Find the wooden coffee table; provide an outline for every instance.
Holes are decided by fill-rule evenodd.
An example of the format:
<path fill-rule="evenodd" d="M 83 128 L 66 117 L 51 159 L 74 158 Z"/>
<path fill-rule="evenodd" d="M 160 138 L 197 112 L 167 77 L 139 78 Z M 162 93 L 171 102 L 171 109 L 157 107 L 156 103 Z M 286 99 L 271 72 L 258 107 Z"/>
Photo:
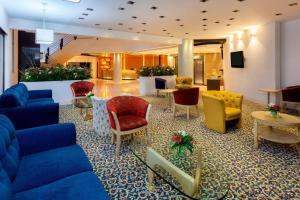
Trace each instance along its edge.
<path fill-rule="evenodd" d="M 300 156 L 300 118 L 298 117 L 282 113 L 279 113 L 278 117 L 277 118 L 273 118 L 270 113 L 271 112 L 265 111 L 256 111 L 251 114 L 254 119 L 254 125 L 253 129 L 254 137 L 254 144 L 255 148 L 258 148 L 258 144 L 260 139 L 264 139 L 270 141 L 278 143 L 287 144 L 296 144 L 298 147 L 298 153 Z M 279 127 L 284 128 L 297 128 L 298 134 L 298 135 L 292 133 L 284 130 L 278 129 Z"/>

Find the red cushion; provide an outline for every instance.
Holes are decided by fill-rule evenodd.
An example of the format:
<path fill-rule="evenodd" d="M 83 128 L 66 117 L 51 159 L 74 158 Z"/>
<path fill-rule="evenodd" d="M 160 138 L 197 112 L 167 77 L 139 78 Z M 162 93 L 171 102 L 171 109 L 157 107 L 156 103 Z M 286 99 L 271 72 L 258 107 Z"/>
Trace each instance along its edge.
<path fill-rule="evenodd" d="M 173 92 L 174 98 L 175 103 L 177 104 L 184 105 L 196 105 L 198 104 L 199 96 L 199 88 L 195 87 L 195 88 L 184 89 L 176 91 Z"/>
<path fill-rule="evenodd" d="M 119 122 L 121 131 L 125 131 L 134 129 L 139 128 L 143 126 L 147 125 L 147 120 L 142 117 L 131 115 L 126 115 L 118 117 Z"/>
<path fill-rule="evenodd" d="M 93 90 L 94 84 L 92 82 L 86 81 L 77 81 L 79 82 L 75 82 L 70 85 L 72 89 L 73 95 L 76 97 L 85 96 L 85 95 Z"/>

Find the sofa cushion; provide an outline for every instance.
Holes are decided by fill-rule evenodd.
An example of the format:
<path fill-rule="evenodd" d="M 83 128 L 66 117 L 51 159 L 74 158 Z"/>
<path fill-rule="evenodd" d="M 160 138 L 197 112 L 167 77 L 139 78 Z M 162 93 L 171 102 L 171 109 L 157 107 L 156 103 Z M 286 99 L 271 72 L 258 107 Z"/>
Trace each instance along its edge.
<path fill-rule="evenodd" d="M 26 84 L 20 83 L 18 84 L 17 84 L 11 87 L 10 89 L 14 90 L 17 95 L 19 95 L 19 97 L 22 103 L 22 105 L 25 105 L 26 104 L 29 97 L 28 90 L 28 88 L 24 85 Z"/>
<path fill-rule="evenodd" d="M 118 117 L 118 119 L 120 126 L 121 131 L 125 131 L 134 129 L 139 128 L 143 126 L 147 125 L 147 122 L 145 118 L 133 115 L 124 115 L 126 116 L 122 116 Z"/>
<path fill-rule="evenodd" d="M 49 104 L 54 103 L 54 100 L 51 98 L 39 98 L 37 99 L 29 99 L 27 103 L 28 106 L 33 105 L 35 105 L 40 104 L 38 105 L 45 104 Z"/>
<path fill-rule="evenodd" d="M 12 195 L 11 186 L 11 182 L 6 173 L 1 164 L 1 161 L 0 164 L 0 199 L 3 200 L 7 200 L 11 199 Z"/>
<path fill-rule="evenodd" d="M 66 200 L 70 199 L 75 200 L 105 200 L 109 198 L 106 192 L 98 178 L 93 172 L 85 172 L 77 174 L 67 177 L 45 185 L 15 194 L 13 199 L 16 200 Z"/>
<path fill-rule="evenodd" d="M 241 114 L 241 110 L 237 108 L 231 107 L 226 107 L 225 110 L 226 120 L 231 120 L 239 118 Z"/>
<path fill-rule="evenodd" d="M 74 174 L 86 171 L 93 170 L 83 150 L 77 145 L 72 145 L 70 146 L 64 147 L 50 150 L 22 157 L 20 163 L 19 169 L 16 177 L 13 183 L 13 191 L 14 193 L 30 189 L 42 185 L 47 184 L 51 182 Z"/>
<path fill-rule="evenodd" d="M 19 159 L 20 161 L 19 152 L 19 145 L 17 139 L 15 135 L 15 130 L 12 124 L 9 120 L 8 118 L 3 115 L 0 115 L 0 161 L 4 170 L 5 170 L 10 180 L 13 180 L 15 176 L 19 166 Z"/>

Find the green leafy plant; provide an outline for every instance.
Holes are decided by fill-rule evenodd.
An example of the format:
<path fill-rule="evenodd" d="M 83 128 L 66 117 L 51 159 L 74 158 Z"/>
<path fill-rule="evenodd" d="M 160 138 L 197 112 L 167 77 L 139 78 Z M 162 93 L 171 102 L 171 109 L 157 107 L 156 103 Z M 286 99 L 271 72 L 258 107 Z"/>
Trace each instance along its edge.
<path fill-rule="evenodd" d="M 189 153 L 193 153 L 193 137 L 185 132 L 186 131 L 179 131 L 175 133 L 174 133 L 170 142 L 171 146 L 171 149 L 176 149 L 177 151 L 177 155 L 181 155 L 184 154 L 185 149 L 187 149 L 191 152 Z"/>
<path fill-rule="evenodd" d="M 90 69 L 81 67 L 76 65 L 70 65 L 64 66 L 59 64 L 53 67 L 32 67 L 25 69 L 21 71 L 20 72 L 21 78 L 20 76 L 21 81 L 26 82 L 47 81 L 71 80 L 82 80 L 91 78 L 91 73 Z"/>
<path fill-rule="evenodd" d="M 174 75 L 174 69 L 168 66 L 165 67 L 161 66 L 154 66 L 150 67 L 142 67 L 139 72 L 139 75 L 143 77 L 156 76 L 167 76 Z"/>

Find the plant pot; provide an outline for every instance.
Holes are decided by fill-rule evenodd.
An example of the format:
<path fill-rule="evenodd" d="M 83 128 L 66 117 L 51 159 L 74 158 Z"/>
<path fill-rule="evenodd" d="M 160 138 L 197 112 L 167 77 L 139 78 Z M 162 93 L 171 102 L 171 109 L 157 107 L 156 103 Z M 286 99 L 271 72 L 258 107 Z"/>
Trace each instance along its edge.
<path fill-rule="evenodd" d="M 278 111 L 270 111 L 271 114 L 274 119 L 278 118 Z"/>

